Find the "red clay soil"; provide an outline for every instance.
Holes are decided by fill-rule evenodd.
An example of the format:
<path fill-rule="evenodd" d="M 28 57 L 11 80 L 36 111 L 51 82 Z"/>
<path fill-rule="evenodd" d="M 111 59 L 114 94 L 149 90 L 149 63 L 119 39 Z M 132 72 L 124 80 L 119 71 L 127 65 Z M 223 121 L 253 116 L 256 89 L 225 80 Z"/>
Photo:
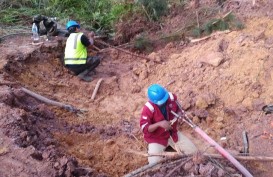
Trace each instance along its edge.
<path fill-rule="evenodd" d="M 146 88 L 153 83 L 158 83 L 166 86 L 169 91 L 176 93 L 185 110 L 192 115 L 193 121 L 215 140 L 220 143 L 220 137 L 227 137 L 227 143 L 226 148 L 238 153 L 243 147 L 242 131 L 248 131 L 251 155 L 273 156 L 273 140 L 268 136 L 262 136 L 264 132 L 273 133 L 272 114 L 264 115 L 261 109 L 264 105 L 272 103 L 273 79 L 272 69 L 273 65 L 272 51 L 273 41 L 273 20 L 267 16 L 258 15 L 244 21 L 245 29 L 215 36 L 207 40 L 182 46 L 176 43 L 171 43 L 149 55 L 151 62 L 110 49 L 103 53 L 104 57 L 91 83 L 85 83 L 69 73 L 62 65 L 62 56 L 65 40 L 61 38 L 56 38 L 39 45 L 32 45 L 30 36 L 17 36 L 7 39 L 0 44 L 0 89 L 0 161 L 1 165 L 0 176 L 95 176 L 122 176 L 142 166 L 147 164 L 147 158 L 128 153 L 127 149 L 146 151 L 146 145 L 143 140 L 138 124 L 139 118 L 142 108 L 146 101 Z M 22 92 L 22 86 L 53 100 L 72 105 L 77 108 L 87 110 L 82 114 L 76 114 L 58 107 L 46 105 Z M 241 162 L 254 176 L 271 177 L 272 162 Z M 200 150 L 205 150 L 208 146 L 199 135 L 195 134 L 187 125 L 183 124 L 180 129 L 194 141 Z M 97 82 L 101 77 L 103 80 L 95 99 L 91 102 L 91 96 Z M 168 86 L 169 81 L 175 82 Z M 211 147 L 208 151 L 214 152 Z"/>

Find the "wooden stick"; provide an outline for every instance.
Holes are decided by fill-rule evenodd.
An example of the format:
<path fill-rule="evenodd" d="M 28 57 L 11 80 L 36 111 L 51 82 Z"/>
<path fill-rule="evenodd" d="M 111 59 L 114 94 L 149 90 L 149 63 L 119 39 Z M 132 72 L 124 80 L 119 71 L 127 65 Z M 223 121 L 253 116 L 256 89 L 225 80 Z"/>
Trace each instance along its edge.
<path fill-rule="evenodd" d="M 231 30 L 227 30 L 223 31 L 219 31 L 212 34 L 208 36 L 202 37 L 204 38 L 194 39 L 189 42 L 194 43 L 199 42 L 207 39 L 217 35 L 229 33 L 230 31 Z"/>
<path fill-rule="evenodd" d="M 172 80 L 168 82 L 165 86 L 166 87 L 167 87 L 175 82 L 175 80 Z"/>
<path fill-rule="evenodd" d="M 179 169 L 190 160 L 193 158 L 189 158 L 187 159 L 186 160 L 181 162 L 181 164 L 176 167 L 169 172 L 166 176 L 166 177 L 170 177 L 175 171 Z"/>
<path fill-rule="evenodd" d="M 142 8 L 149 20 L 151 23 L 152 20 L 150 16 L 146 10 L 143 4 L 142 7 Z"/>
<path fill-rule="evenodd" d="M 131 55 L 137 57 L 145 59 L 148 61 L 152 60 L 151 59 L 147 57 L 135 54 L 126 50 L 113 46 L 110 45 L 102 41 L 98 41 L 98 39 L 96 42 L 100 43 L 107 46 L 118 50 Z"/>
<path fill-rule="evenodd" d="M 197 20 L 198 30 L 200 28 L 199 19 L 199 14 L 198 13 L 200 12 L 196 11 L 196 16 Z"/>
<path fill-rule="evenodd" d="M 70 105 L 62 104 L 64 103 L 54 101 L 47 98 L 31 91 L 25 88 L 21 88 L 23 92 L 24 92 L 37 99 L 38 100 L 47 104 L 57 106 L 63 108 L 72 112 L 75 112 L 80 109 L 77 109 Z"/>
<path fill-rule="evenodd" d="M 92 47 L 97 50 L 99 51 L 102 50 L 94 45 Z"/>
<path fill-rule="evenodd" d="M 149 154 L 145 152 L 140 152 L 132 150 L 128 150 L 127 152 L 135 154 L 140 155 L 147 157 L 152 156 L 158 156 L 175 157 L 185 157 L 185 155 L 178 154 L 177 152 L 167 152 L 157 153 Z M 234 154 L 232 154 L 233 157 L 239 160 L 254 161 L 273 161 L 273 157 L 259 156 L 242 156 Z M 212 154 L 204 153 L 203 155 L 207 157 L 217 158 L 220 159 L 225 158 L 222 155 L 218 154 Z M 188 156 L 190 156 L 189 154 Z"/>
<path fill-rule="evenodd" d="M 232 10 L 230 11 L 223 16 L 222 19 L 226 18 L 226 17 L 232 13 L 233 11 Z"/>
<path fill-rule="evenodd" d="M 239 160 L 254 161 L 273 161 L 273 157 L 259 156 L 243 156 L 232 154 L 234 157 L 235 158 Z M 222 155 L 218 154 L 204 154 L 205 156 L 210 157 L 217 158 L 219 159 L 224 158 Z"/>
<path fill-rule="evenodd" d="M 160 162 L 149 164 L 137 169 L 137 170 L 134 171 L 125 175 L 124 177 L 132 177 L 138 174 L 138 173 L 142 173 L 141 172 L 153 167 L 162 162 L 160 160 Z"/>
<path fill-rule="evenodd" d="M 166 158 L 164 159 L 163 159 L 158 162 L 146 165 L 142 167 L 137 169 L 134 171 L 123 176 L 124 177 L 132 177 L 146 170 L 155 166 L 159 164 L 164 163 L 170 160 L 173 158 Z M 173 159 L 174 161 L 176 158 Z"/>
<path fill-rule="evenodd" d="M 131 149 L 127 149 L 126 152 L 131 153 L 138 155 L 145 156 L 145 157 L 156 156 L 164 156 L 171 157 L 175 157 L 180 155 L 182 157 L 187 157 L 187 156 L 179 154 L 176 152 L 168 152 L 154 153 L 150 154 L 142 151 L 136 151 Z"/>
<path fill-rule="evenodd" d="M 139 145 L 140 143 L 141 147 L 143 147 L 145 150 L 146 148 L 142 143 L 142 142 L 138 140 L 138 139 L 135 135 L 131 133 L 130 135 L 138 142 Z"/>
<path fill-rule="evenodd" d="M 100 85 L 103 80 L 104 79 L 99 79 L 92 94 L 91 99 L 92 100 L 94 100 Z"/>

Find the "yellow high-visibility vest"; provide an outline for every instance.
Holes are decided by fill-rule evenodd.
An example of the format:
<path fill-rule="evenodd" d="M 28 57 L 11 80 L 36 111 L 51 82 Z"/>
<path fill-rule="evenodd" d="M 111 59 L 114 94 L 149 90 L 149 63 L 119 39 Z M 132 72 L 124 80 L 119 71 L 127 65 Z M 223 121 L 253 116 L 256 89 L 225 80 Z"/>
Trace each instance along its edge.
<path fill-rule="evenodd" d="M 64 63 L 66 65 L 75 65 L 86 64 L 87 54 L 87 50 L 85 46 L 81 43 L 81 35 L 82 37 L 83 33 L 71 33 L 66 42 L 65 52 Z"/>

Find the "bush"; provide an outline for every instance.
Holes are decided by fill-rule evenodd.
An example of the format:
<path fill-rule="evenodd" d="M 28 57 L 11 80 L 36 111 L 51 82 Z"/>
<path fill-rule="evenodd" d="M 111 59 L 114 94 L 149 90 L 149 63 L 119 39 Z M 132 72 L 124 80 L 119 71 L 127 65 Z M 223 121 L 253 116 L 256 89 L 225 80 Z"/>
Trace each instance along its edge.
<path fill-rule="evenodd" d="M 199 28 L 197 26 L 194 30 L 193 28 L 192 35 L 195 37 L 199 37 L 203 34 L 208 35 L 212 33 L 214 31 L 218 31 L 216 30 L 223 31 L 229 29 L 241 29 L 244 27 L 241 21 L 235 17 L 232 13 L 231 13 L 226 16 L 222 18 L 214 19 L 212 19 L 205 23 Z"/>
<path fill-rule="evenodd" d="M 0 22 L 10 24 L 15 21 L 17 22 L 16 17 L 16 11 L 20 11 L 21 15 L 27 15 L 31 20 L 33 16 L 37 14 L 41 14 L 52 17 L 57 17 L 61 22 L 65 24 L 68 20 L 72 19 L 77 21 L 81 23 L 85 28 L 100 31 L 105 31 L 112 32 L 114 22 L 118 19 L 123 15 L 129 12 L 133 8 L 132 3 L 120 2 L 115 1 L 117 0 L 16 0 L 4 0 L 0 2 L 0 7 L 4 9 L 5 7 L 5 13 L 1 11 L 0 18 L 1 16 Z"/>
<path fill-rule="evenodd" d="M 145 14 L 146 12 L 149 18 L 151 17 L 154 20 L 158 20 L 159 18 L 167 13 L 168 5 L 167 0 L 137 0 L 137 4 L 138 3 L 144 8 Z"/>
<path fill-rule="evenodd" d="M 145 51 L 147 52 L 151 52 L 153 49 L 153 45 L 152 41 L 151 41 L 147 38 L 143 36 L 141 36 L 137 37 L 134 41 L 134 49 L 139 51 L 141 52 Z"/>

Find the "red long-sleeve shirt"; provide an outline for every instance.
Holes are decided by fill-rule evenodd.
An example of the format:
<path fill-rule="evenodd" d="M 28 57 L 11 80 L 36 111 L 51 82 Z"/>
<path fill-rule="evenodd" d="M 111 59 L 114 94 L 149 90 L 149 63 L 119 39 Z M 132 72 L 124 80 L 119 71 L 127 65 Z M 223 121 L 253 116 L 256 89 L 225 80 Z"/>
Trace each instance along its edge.
<path fill-rule="evenodd" d="M 152 124 L 165 120 L 163 115 L 157 105 L 149 101 L 148 101 L 143 108 L 140 121 L 140 126 L 143 132 L 145 141 L 149 143 L 158 143 L 167 146 L 169 137 L 171 136 L 173 138 L 174 142 L 177 142 L 178 138 L 177 133 L 177 120 L 172 126 L 171 132 L 167 130 L 167 131 L 163 128 L 162 127 L 158 127 L 154 132 L 150 132 L 148 131 L 148 127 Z M 166 103 L 167 119 L 169 121 L 175 118 L 171 112 L 171 110 L 175 112 L 179 111 L 178 110 L 178 107 L 175 101 L 177 100 L 177 96 L 171 93 L 169 93 L 169 98 Z"/>

